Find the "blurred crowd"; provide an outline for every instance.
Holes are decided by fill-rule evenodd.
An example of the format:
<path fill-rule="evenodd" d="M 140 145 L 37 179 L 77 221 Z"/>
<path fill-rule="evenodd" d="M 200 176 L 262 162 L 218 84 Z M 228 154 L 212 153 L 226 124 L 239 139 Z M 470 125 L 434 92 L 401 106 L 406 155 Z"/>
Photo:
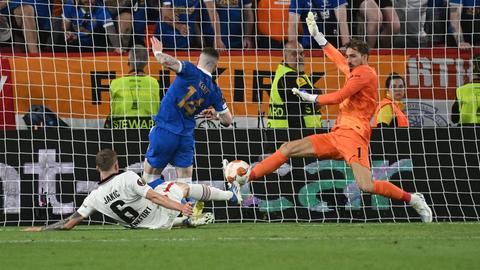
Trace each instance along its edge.
<path fill-rule="evenodd" d="M 452 47 L 467 49 L 480 44 L 480 3 L 475 0 L 261 0 L 257 1 L 245 0 L 0 0 L 0 41 L 1 51 L 37 53 L 41 51 L 48 52 L 94 52 L 109 51 L 121 54 L 137 44 L 148 46 L 148 37 L 153 35 L 159 38 L 168 50 L 188 50 L 211 46 L 221 50 L 226 49 L 281 49 L 286 41 L 299 40 L 304 48 L 315 48 L 304 23 L 306 15 L 309 11 L 315 12 L 319 28 L 331 43 L 340 48 L 352 38 L 364 39 L 371 48 L 393 48 Z"/>

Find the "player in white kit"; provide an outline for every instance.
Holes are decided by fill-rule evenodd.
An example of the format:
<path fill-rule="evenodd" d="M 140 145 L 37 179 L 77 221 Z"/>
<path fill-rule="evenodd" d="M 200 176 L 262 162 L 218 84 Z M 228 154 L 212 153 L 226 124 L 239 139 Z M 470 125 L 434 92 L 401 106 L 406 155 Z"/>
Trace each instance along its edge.
<path fill-rule="evenodd" d="M 85 199 L 81 207 L 72 215 L 68 218 L 55 223 L 41 227 L 31 227 L 24 230 L 29 231 L 56 230 L 69 230 L 78 224 L 85 218 L 97 211 L 118 221 L 121 225 L 131 228 L 170 229 L 174 224 L 179 213 L 189 217 L 192 213 L 192 203 L 180 204 L 182 198 L 191 197 L 199 201 L 220 200 L 227 200 L 237 203 L 241 192 L 234 187 L 231 191 L 225 191 L 209 186 L 197 184 L 189 184 L 170 182 L 165 182 L 161 180 L 156 181 L 157 185 L 153 188 L 135 173 L 130 171 L 120 173 L 116 153 L 108 148 L 99 152 L 96 157 L 96 164 L 100 174 L 101 180 L 97 189 L 93 190 Z"/>

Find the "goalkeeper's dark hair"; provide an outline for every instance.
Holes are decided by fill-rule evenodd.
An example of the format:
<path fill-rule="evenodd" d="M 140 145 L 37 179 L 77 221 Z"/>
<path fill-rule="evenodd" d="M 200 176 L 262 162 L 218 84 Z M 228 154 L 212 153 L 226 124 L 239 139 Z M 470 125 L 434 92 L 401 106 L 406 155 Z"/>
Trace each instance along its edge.
<path fill-rule="evenodd" d="M 128 61 L 130 69 L 130 72 L 135 71 L 143 71 L 148 62 L 148 51 L 144 46 L 140 45 L 134 45 L 136 46 L 129 51 Z"/>
<path fill-rule="evenodd" d="M 211 47 L 207 47 L 203 49 L 201 53 L 207 55 L 216 59 L 217 61 L 219 58 L 219 54 L 217 50 Z"/>
<path fill-rule="evenodd" d="M 346 49 L 350 48 L 355 50 L 359 52 L 360 54 L 365 55 L 369 55 L 369 50 L 370 50 L 368 45 L 365 41 L 357 39 L 352 39 L 346 46 L 345 45 Z"/>
<path fill-rule="evenodd" d="M 393 72 L 389 74 L 386 81 L 385 87 L 388 89 L 390 88 L 391 81 L 394 80 L 401 79 L 403 83 L 406 88 L 406 84 L 404 79 L 401 75 L 396 72 Z"/>
<path fill-rule="evenodd" d="M 111 149 L 103 149 L 97 153 L 96 158 L 96 165 L 100 171 L 106 171 L 110 170 L 117 160 L 117 155 L 115 151 Z"/>

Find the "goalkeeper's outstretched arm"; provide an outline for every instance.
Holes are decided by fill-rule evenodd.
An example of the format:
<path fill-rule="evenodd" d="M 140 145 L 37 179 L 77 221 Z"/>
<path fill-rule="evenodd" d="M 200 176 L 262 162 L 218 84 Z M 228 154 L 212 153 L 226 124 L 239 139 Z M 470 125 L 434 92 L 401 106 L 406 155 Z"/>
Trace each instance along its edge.
<path fill-rule="evenodd" d="M 161 41 L 154 37 L 153 37 L 149 40 L 151 41 L 152 49 L 154 55 L 159 63 L 163 65 L 164 67 L 169 69 L 177 73 L 179 73 L 180 72 L 182 67 L 181 62 L 177 59 L 167 54 L 163 54 L 163 45 Z"/>
<path fill-rule="evenodd" d="M 313 13 L 309 11 L 306 21 L 310 34 L 315 40 L 322 48 L 330 60 L 333 61 L 342 72 L 347 75 L 350 73 L 350 69 L 348 65 L 347 61 L 343 55 L 332 45 L 328 42 L 323 34 L 319 30 Z"/>
<path fill-rule="evenodd" d="M 321 105 L 326 105 L 339 104 L 349 97 L 357 93 L 362 88 L 365 83 L 358 78 L 353 78 L 343 87 L 336 92 L 320 95 L 310 94 L 302 90 L 295 88 L 292 89 L 292 92 L 303 100 Z"/>

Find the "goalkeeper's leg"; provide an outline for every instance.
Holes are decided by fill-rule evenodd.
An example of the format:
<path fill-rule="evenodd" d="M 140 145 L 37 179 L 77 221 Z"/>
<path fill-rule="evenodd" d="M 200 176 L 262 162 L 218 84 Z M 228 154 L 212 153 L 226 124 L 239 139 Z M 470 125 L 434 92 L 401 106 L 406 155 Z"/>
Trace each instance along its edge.
<path fill-rule="evenodd" d="M 353 162 L 351 165 L 357 184 L 362 191 L 380 195 L 393 199 L 400 200 L 405 202 L 411 205 L 417 212 L 420 216 L 423 222 L 432 222 L 432 212 L 430 208 L 426 203 L 424 198 L 422 194 L 418 193 L 411 194 L 398 187 L 391 183 L 387 181 L 375 180 L 372 179 L 371 170 L 367 167 L 357 162 Z"/>
<path fill-rule="evenodd" d="M 305 138 L 285 143 L 274 153 L 268 157 L 263 160 L 247 173 L 248 180 L 251 181 L 260 178 L 273 172 L 276 170 L 290 158 L 293 157 L 315 157 L 315 153 L 310 139 L 311 138 L 307 137 Z"/>

